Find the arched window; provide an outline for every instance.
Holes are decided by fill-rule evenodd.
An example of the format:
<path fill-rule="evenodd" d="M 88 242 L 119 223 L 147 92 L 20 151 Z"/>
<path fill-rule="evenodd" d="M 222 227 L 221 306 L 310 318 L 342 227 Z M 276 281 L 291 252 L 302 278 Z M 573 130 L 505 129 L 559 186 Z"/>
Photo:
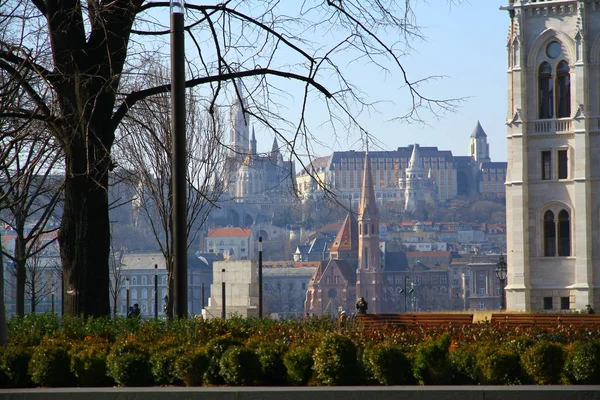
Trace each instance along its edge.
<path fill-rule="evenodd" d="M 141 284 L 143 285 L 147 285 L 147 278 L 146 276 L 142 276 L 141 279 Z"/>
<path fill-rule="evenodd" d="M 553 257 L 557 256 L 562 257 L 566 257 L 571 255 L 571 242 L 570 219 L 569 211 L 563 209 L 558 213 L 558 217 L 556 220 L 554 212 L 549 210 L 545 212 L 543 224 L 544 228 L 544 257 Z"/>
<path fill-rule="evenodd" d="M 556 94 L 557 116 L 559 118 L 565 118 L 570 117 L 571 112 L 570 107 L 571 100 L 570 93 L 570 68 L 566 61 L 562 60 L 557 66 L 556 83 Z"/>
<path fill-rule="evenodd" d="M 544 215 L 544 256 L 555 256 L 556 231 L 555 226 L 554 217 L 554 213 L 551 211 L 547 211 Z"/>
<path fill-rule="evenodd" d="M 132 277 L 131 281 L 132 283 L 132 285 L 137 285 L 137 277 L 133 276 L 135 277 Z"/>
<path fill-rule="evenodd" d="M 141 299 L 147 299 L 148 297 L 148 292 L 146 288 L 143 288 L 141 291 Z"/>
<path fill-rule="evenodd" d="M 558 256 L 571 256 L 570 248 L 571 244 L 570 237 L 570 222 L 569 213 L 565 210 L 561 210 L 558 216 Z"/>
<path fill-rule="evenodd" d="M 553 118 L 554 113 L 553 110 L 553 91 L 552 68 L 548 62 L 543 62 L 540 66 L 538 72 L 539 94 L 539 119 L 548 119 Z"/>

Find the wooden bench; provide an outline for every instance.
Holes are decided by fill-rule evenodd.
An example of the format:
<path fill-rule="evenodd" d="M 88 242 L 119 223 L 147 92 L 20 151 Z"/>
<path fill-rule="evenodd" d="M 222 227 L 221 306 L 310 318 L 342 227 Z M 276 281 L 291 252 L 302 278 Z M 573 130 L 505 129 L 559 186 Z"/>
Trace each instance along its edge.
<path fill-rule="evenodd" d="M 357 314 L 356 321 L 364 327 L 372 328 L 383 327 L 414 327 L 425 326 L 458 325 L 472 324 L 473 320 L 473 314 L 430 313 L 403 313 L 401 314 Z"/>
<path fill-rule="evenodd" d="M 544 327 L 562 325 L 595 325 L 600 324 L 600 314 L 582 314 L 560 313 L 541 313 L 537 314 L 517 313 L 492 313 L 491 319 L 491 323 L 506 326 L 537 326 Z"/>

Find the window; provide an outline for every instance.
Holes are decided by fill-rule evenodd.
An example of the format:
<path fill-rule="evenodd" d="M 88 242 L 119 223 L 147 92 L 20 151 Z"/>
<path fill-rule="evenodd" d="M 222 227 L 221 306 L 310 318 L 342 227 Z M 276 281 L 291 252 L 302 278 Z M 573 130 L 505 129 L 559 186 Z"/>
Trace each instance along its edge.
<path fill-rule="evenodd" d="M 330 284 L 330 276 L 326 276 L 326 284 Z"/>
<path fill-rule="evenodd" d="M 552 310 L 553 308 L 553 304 L 552 297 L 544 297 L 543 300 L 543 306 L 544 310 Z"/>
<path fill-rule="evenodd" d="M 556 91 L 557 118 L 566 118 L 570 117 L 570 105 L 571 101 L 570 96 L 570 69 L 566 61 L 562 61 L 557 65 Z"/>
<path fill-rule="evenodd" d="M 544 256 L 548 257 L 555 255 L 555 248 L 556 236 L 554 219 L 554 215 L 552 211 L 547 211 L 544 215 Z"/>
<path fill-rule="evenodd" d="M 562 210 L 559 214 L 558 223 L 558 256 L 570 256 L 570 223 L 569 214 L 566 210 Z"/>
<path fill-rule="evenodd" d="M 132 277 L 131 282 L 132 285 L 137 285 L 137 277 L 133 276 L 135 277 Z"/>
<path fill-rule="evenodd" d="M 479 289 L 479 293 L 480 295 L 484 295 L 485 293 L 485 288 L 481 287 Z"/>
<path fill-rule="evenodd" d="M 335 284 L 339 284 L 339 276 L 335 276 L 334 278 L 335 280 Z"/>
<path fill-rule="evenodd" d="M 569 297 L 561 297 L 561 310 L 569 310 L 570 308 L 570 304 Z"/>
<path fill-rule="evenodd" d="M 541 175 L 542 180 L 548 180 L 552 179 L 552 175 L 551 172 L 552 168 L 551 157 L 551 151 L 542 151 L 541 154 L 541 165 L 542 177 Z"/>
<path fill-rule="evenodd" d="M 567 150 L 558 150 L 557 154 L 558 156 L 558 179 L 567 179 L 568 175 L 568 164 Z"/>
<path fill-rule="evenodd" d="M 147 285 L 147 278 L 146 276 L 142 276 L 141 279 L 141 285 Z"/>
<path fill-rule="evenodd" d="M 486 306 L 484 301 L 480 301 L 479 304 L 479 309 L 483 310 L 486 309 Z"/>
<path fill-rule="evenodd" d="M 568 211 L 563 209 L 558 214 L 557 220 L 553 211 L 549 210 L 545 212 L 543 223 L 543 232 L 544 236 L 543 240 L 544 246 L 544 251 L 543 253 L 545 257 L 555 257 L 553 256 L 567 257 L 571 255 L 570 224 L 570 216 Z"/>
<path fill-rule="evenodd" d="M 146 288 L 143 288 L 141 291 L 141 299 L 147 299 L 148 297 L 148 292 Z"/>
<path fill-rule="evenodd" d="M 543 62 L 540 66 L 538 72 L 539 94 L 539 119 L 548 119 L 553 118 L 554 113 L 553 110 L 553 92 L 552 69 L 549 63 Z"/>

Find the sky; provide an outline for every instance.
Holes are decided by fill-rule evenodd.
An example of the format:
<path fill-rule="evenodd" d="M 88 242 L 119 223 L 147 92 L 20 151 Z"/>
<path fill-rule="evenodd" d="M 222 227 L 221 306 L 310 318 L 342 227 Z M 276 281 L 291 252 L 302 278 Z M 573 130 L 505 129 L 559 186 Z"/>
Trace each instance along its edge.
<path fill-rule="evenodd" d="M 499 9 L 507 1 L 497 0 L 461 0 L 459 5 L 451 5 L 445 0 L 417 0 L 415 8 L 417 22 L 426 40 L 422 42 L 414 42 L 412 51 L 401 60 L 412 80 L 432 76 L 443 76 L 443 78 L 430 81 L 421 87 L 425 94 L 438 98 L 462 98 L 456 113 L 443 114 L 438 117 L 428 116 L 423 124 L 411 124 L 393 119 L 404 112 L 408 106 L 406 94 L 397 91 L 400 77 L 396 75 L 364 76 L 353 76 L 354 81 L 358 84 L 368 98 L 388 100 L 377 105 L 377 112 L 361 115 L 358 120 L 368 131 L 378 139 L 382 150 L 392 150 L 415 143 L 425 146 L 436 146 L 442 150 L 451 150 L 454 156 L 467 155 L 469 137 L 479 120 L 487 135 L 492 161 L 506 161 L 506 106 L 507 102 L 506 77 L 506 41 L 509 23 L 508 13 Z M 331 150 L 365 150 L 360 142 L 345 141 L 332 148 L 323 148 L 316 151 L 322 155 L 330 154 Z M 272 138 L 261 137 L 261 133 L 257 131 L 259 149 L 270 150 Z M 318 134 L 326 137 L 329 133 L 325 130 Z"/>

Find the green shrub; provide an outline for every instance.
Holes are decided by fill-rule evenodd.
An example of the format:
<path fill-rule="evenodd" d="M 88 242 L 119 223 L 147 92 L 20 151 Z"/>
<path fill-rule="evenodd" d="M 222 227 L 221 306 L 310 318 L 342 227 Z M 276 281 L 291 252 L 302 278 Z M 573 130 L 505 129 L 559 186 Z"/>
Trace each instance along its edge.
<path fill-rule="evenodd" d="M 287 371 L 283 359 L 283 350 L 281 346 L 269 343 L 265 343 L 258 345 L 255 350 L 259 360 L 261 368 L 260 384 L 267 386 L 272 386 L 281 385 L 287 382 Z"/>
<path fill-rule="evenodd" d="M 108 345 L 100 343 L 90 343 L 88 344 L 82 344 L 71 350 L 71 371 L 76 378 L 79 386 L 91 387 L 96 386 L 111 386 L 115 383 L 112 378 L 108 376 L 107 365 Z"/>
<path fill-rule="evenodd" d="M 379 344 L 372 347 L 366 348 L 363 358 L 367 372 L 380 384 L 385 385 L 402 385 L 412 383 L 412 372 L 409 358 L 399 348 L 384 344 Z"/>
<path fill-rule="evenodd" d="M 440 385 L 452 383 L 452 367 L 448 356 L 449 354 L 450 336 L 446 334 L 442 336 L 438 339 L 426 341 L 418 346 L 413 356 L 412 364 L 413 366 L 413 375 L 419 384 L 423 385 L 427 384 Z"/>
<path fill-rule="evenodd" d="M 208 342 L 205 350 L 209 360 L 209 365 L 204 375 L 203 379 L 204 383 L 211 384 L 224 384 L 223 378 L 220 374 L 220 360 L 223 354 L 229 347 L 243 345 L 240 341 L 230 336 L 222 336 L 213 339 Z"/>
<path fill-rule="evenodd" d="M 22 346 L 9 346 L 3 351 L 1 363 L 0 362 L 1 367 L 8 379 L 7 387 L 30 387 L 33 385 L 30 377 L 28 368 L 32 353 L 32 349 Z"/>
<path fill-rule="evenodd" d="M 321 384 L 330 386 L 355 384 L 357 376 L 357 356 L 356 347 L 350 339 L 337 333 L 326 335 L 316 349 L 314 355 L 314 364 L 313 368 L 318 382 Z"/>
<path fill-rule="evenodd" d="M 314 349 L 309 346 L 295 346 L 283 356 L 283 361 L 286 368 L 289 381 L 293 384 L 300 385 L 306 385 L 313 374 L 313 353 Z"/>
<path fill-rule="evenodd" d="M 448 356 L 453 372 L 453 384 L 470 385 L 478 383 L 478 380 L 476 368 L 477 356 L 476 357 L 477 348 L 472 346 L 463 346 L 452 349 L 451 347 Z"/>
<path fill-rule="evenodd" d="M 480 349 L 477 353 L 477 370 L 480 384 L 489 385 L 512 384 L 517 384 L 521 383 L 521 371 L 520 362 L 518 354 L 512 351 L 494 347 L 487 346 Z"/>
<path fill-rule="evenodd" d="M 113 378 L 119 386 L 146 386 L 152 384 L 152 377 L 148 354 L 140 345 L 135 342 L 129 340 L 125 340 L 114 345 L 107 357 L 107 363 L 108 375 Z"/>
<path fill-rule="evenodd" d="M 174 372 L 177 377 L 184 382 L 186 386 L 202 386 L 203 381 L 203 377 L 209 365 L 209 359 L 204 348 L 195 348 L 179 356 L 175 361 Z"/>
<path fill-rule="evenodd" d="M 4 370 L 2 367 L 2 360 L 4 352 L 4 348 L 0 346 L 0 388 L 7 388 L 9 385 L 9 379 Z"/>
<path fill-rule="evenodd" d="M 159 385 L 167 385 L 180 384 L 181 380 L 176 376 L 175 369 L 175 362 L 182 352 L 180 349 L 172 349 L 165 349 L 160 351 L 156 351 L 150 358 L 151 370 L 155 383 Z"/>
<path fill-rule="evenodd" d="M 535 384 L 560 384 L 565 360 L 565 354 L 562 345 L 544 340 L 542 340 L 532 346 L 525 351 L 521 358 L 521 364 L 524 370 Z"/>
<path fill-rule="evenodd" d="M 226 384 L 234 386 L 247 386 L 256 384 L 261 374 L 261 367 L 259 359 L 255 351 L 239 346 L 234 346 L 228 348 L 223 354 L 220 361 L 220 374 L 223 378 Z"/>
<path fill-rule="evenodd" d="M 60 387 L 69 386 L 74 384 L 74 378 L 70 367 L 71 361 L 68 349 L 65 343 L 42 343 L 36 347 L 32 355 L 28 368 L 31 379 L 35 384 L 45 387 Z"/>
<path fill-rule="evenodd" d="M 578 341 L 573 344 L 572 348 L 567 357 L 565 365 L 565 373 L 569 378 L 570 382 L 580 384 L 596 384 L 600 383 L 600 343 L 596 341 Z"/>

